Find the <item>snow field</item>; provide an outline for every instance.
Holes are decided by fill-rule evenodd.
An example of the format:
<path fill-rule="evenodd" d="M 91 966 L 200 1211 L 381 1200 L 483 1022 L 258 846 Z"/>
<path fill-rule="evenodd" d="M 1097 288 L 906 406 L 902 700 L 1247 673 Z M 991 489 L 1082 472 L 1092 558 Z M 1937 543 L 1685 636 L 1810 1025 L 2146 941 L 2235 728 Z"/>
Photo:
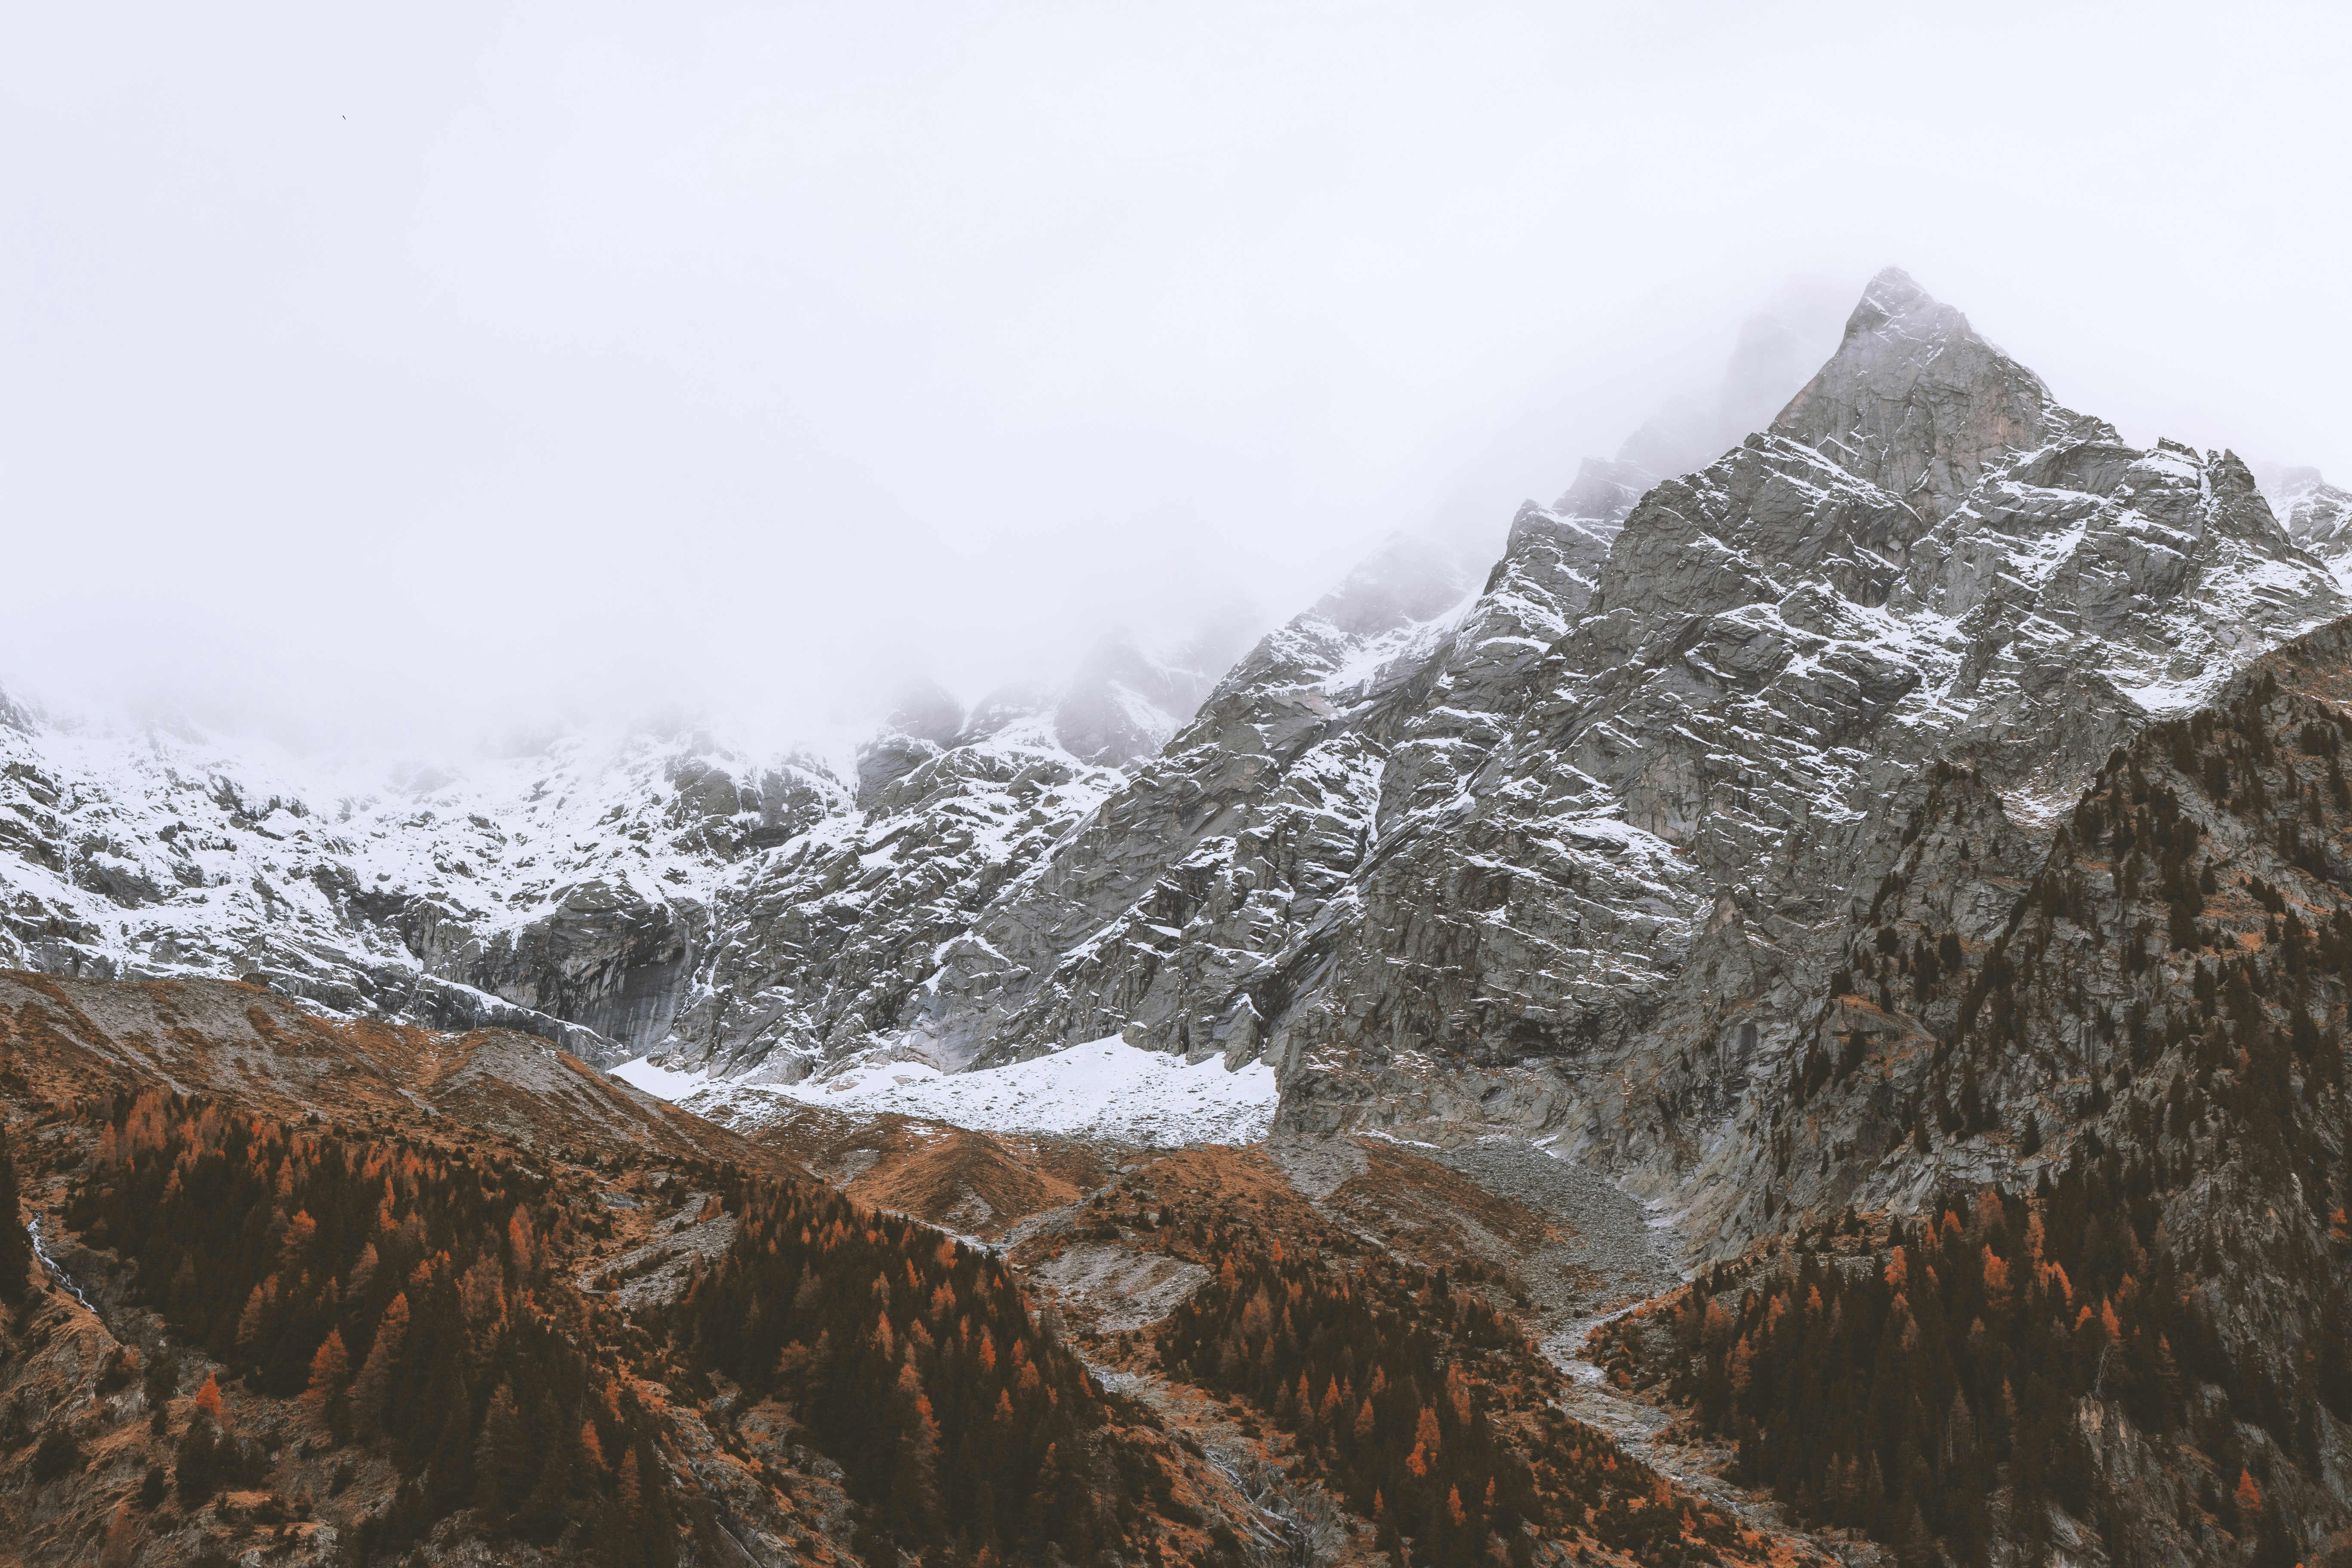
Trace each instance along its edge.
<path fill-rule="evenodd" d="M 738 1127 L 777 1118 L 797 1102 L 864 1114 L 896 1112 L 979 1131 L 1089 1135 L 1154 1145 L 1202 1142 L 1240 1143 L 1259 1141 L 1268 1131 L 1277 1097 L 1274 1069 L 1260 1062 L 1229 1073 L 1217 1058 L 1192 1065 L 1172 1055 L 1137 1048 L 1113 1036 L 1008 1066 L 954 1074 L 909 1061 L 863 1063 L 832 1076 L 789 1085 L 740 1083 L 670 1071 L 640 1058 L 611 1070 L 626 1083 L 701 1114 L 723 1112 Z"/>

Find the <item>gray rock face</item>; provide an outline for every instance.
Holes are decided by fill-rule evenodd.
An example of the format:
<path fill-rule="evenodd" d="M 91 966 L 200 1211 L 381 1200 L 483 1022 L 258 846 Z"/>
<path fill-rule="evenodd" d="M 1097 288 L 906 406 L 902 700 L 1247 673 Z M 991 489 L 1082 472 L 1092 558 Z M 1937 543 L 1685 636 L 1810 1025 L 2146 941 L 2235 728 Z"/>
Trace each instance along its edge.
<path fill-rule="evenodd" d="M 1119 789 L 977 923 L 918 995 L 905 1026 L 950 1063 L 994 1060 L 1107 1033 L 1192 1055 L 1266 1053 L 1286 1073 L 1285 1122 L 1305 1131 L 1372 1123 L 1448 1140 L 1485 1128 L 1542 1129 L 1653 1192 L 1691 1203 L 1698 1233 L 1738 1231 L 1709 1176 L 1744 1147 L 1763 1091 L 1828 974 L 1845 921 L 1899 847 L 1896 808 L 1937 757 L 1968 758 L 2029 836 L 2148 718 L 2190 707 L 2251 657 L 2346 607 L 2327 570 L 2289 541 L 2234 457 L 2125 447 L 2105 424 L 2057 406 L 2038 380 L 1894 272 L 1873 282 L 1834 356 L 1775 424 L 1704 468 L 1651 488 L 1619 522 L 1607 510 L 1633 489 L 1622 470 L 1591 468 L 1564 501 L 1598 516 L 1525 510 L 1486 590 L 1449 625 L 1413 635 L 1366 680 L 1337 676 L 1324 645 L 1296 627 L 1235 670 L 1192 729 Z"/>
<path fill-rule="evenodd" d="M 915 693 L 885 721 L 880 732 L 860 747 L 856 771 L 857 802 L 867 808 L 885 789 L 928 762 L 943 754 L 957 740 L 964 723 L 964 709 L 948 692 L 930 686 Z"/>
<path fill-rule="evenodd" d="M 728 1070 L 759 1069 L 770 1079 L 795 1079 L 827 1059 L 875 1045 L 935 967 L 943 944 L 961 940 L 991 900 L 1033 870 L 1049 847 L 1071 830 L 1120 778 L 1115 771 L 1079 763 L 1055 741 L 1050 715 L 1034 715 L 1023 724 L 940 751 L 867 796 L 864 811 L 831 818 L 818 829 L 745 863 L 714 895 L 711 942 L 697 961 L 693 999 L 661 1041 L 670 1050 Z"/>
<path fill-rule="evenodd" d="M 2352 1518 L 2343 1322 L 2352 1301 L 2352 1248 L 2337 1218 L 2352 1181 L 2352 1107 L 2345 1097 L 2346 961 L 2352 956 L 2352 794 L 2342 758 L 2352 726 L 2352 620 L 2337 620 L 2264 657 L 2195 712 L 2147 727 L 2097 770 L 2053 835 L 2021 832 L 1984 779 L 1962 766 L 1932 768 L 1902 809 L 1900 844 L 1881 880 L 1844 923 L 1836 968 L 1805 1009 L 1799 1052 L 1782 1067 L 1719 1184 L 1750 1229 L 1832 1218 L 1850 1208 L 1913 1215 L 1989 1184 L 2032 1194 L 2068 1169 L 2133 1173 L 2148 1253 L 2164 1253 L 2208 1348 L 2187 1377 L 2202 1414 L 2187 1434 L 2138 1432 L 2113 1395 L 2083 1405 L 2093 1474 L 2128 1506 L 2095 1512 L 2107 1561 L 2221 1562 L 2236 1551 L 2192 1505 L 2203 1458 L 2181 1458 L 2189 1445 L 2262 1469 L 2288 1538 L 2311 1556 Z"/>
<path fill-rule="evenodd" d="M 1465 587 L 1450 563 L 1426 547 L 1400 540 L 1306 615 L 1265 638 L 1213 694 L 1192 723 L 1057 843 L 1039 868 L 948 947 L 908 1014 L 915 1041 L 952 1066 L 1116 1032 L 1198 1058 L 1214 1049 L 1241 1059 L 1257 1055 L 1257 1026 L 1247 1007 L 1236 1007 L 1227 953 L 1242 960 L 1310 920 L 1342 885 L 1360 855 L 1379 785 L 1377 760 L 1360 730 L 1370 712 L 1400 700 L 1399 683 L 1423 668 L 1426 647 L 1450 636 L 1441 617 L 1462 600 Z M 1181 948 L 1186 962 L 1171 968 L 1162 961 Z M 1198 945 L 1181 941 L 1196 926 Z"/>
<path fill-rule="evenodd" d="M 1962 313 L 1932 299 L 1900 269 L 1889 268 L 1873 279 L 1850 320 L 1838 353 L 1773 421 L 1772 432 L 1817 449 L 1838 467 L 1887 492 L 1933 521 L 1971 495 L 1989 468 L 2022 452 L 2083 438 L 2116 439 L 2111 426 L 2057 406 L 2038 378 L 1973 332 Z"/>
<path fill-rule="evenodd" d="M 664 1035 L 686 989 L 688 955 L 707 945 L 707 888 L 740 858 L 847 809 L 847 793 L 823 768 L 793 760 L 750 762 L 698 735 L 600 744 L 569 741 L 536 755 L 487 762 L 468 779 L 430 776 L 354 795 L 262 769 L 197 737 L 154 731 L 128 735 L 65 731 L 31 722 L 0 731 L 0 963 L 97 976 L 140 977 L 195 973 L 255 978 L 332 1014 L 404 1016 L 454 1028 L 493 1022 L 540 1032 L 592 1058 Z"/>
<path fill-rule="evenodd" d="M 2352 569 L 2352 493 L 2325 481 L 2317 468 L 2290 468 L 2278 471 L 2263 485 L 2266 497 L 2291 538 L 2302 548 L 2335 564 L 2341 581 Z"/>

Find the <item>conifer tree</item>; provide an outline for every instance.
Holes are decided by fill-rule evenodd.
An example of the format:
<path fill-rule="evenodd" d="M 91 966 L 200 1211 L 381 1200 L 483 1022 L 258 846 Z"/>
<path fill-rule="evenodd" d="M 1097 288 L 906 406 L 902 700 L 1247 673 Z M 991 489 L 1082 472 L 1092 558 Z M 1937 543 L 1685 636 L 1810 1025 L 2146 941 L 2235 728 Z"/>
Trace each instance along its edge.
<path fill-rule="evenodd" d="M 394 1296 L 378 1321 L 366 1361 L 351 1388 L 351 1408 L 355 1427 L 363 1436 L 373 1436 L 379 1431 L 392 1391 L 394 1363 L 405 1338 L 411 1313 L 405 1291 Z"/>
<path fill-rule="evenodd" d="M 475 1464 L 477 1485 L 474 1506 L 488 1517 L 503 1520 L 521 1504 L 535 1479 L 523 1421 L 509 1384 L 502 1381 L 493 1393 L 485 1414 L 476 1448 Z"/>
<path fill-rule="evenodd" d="M 340 1329 L 331 1329 L 312 1357 L 304 1401 L 314 1409 L 323 1411 L 342 1390 L 350 1377 L 349 1357 Z"/>
<path fill-rule="evenodd" d="M 200 1412 L 193 1415 L 175 1455 L 174 1482 L 183 1503 L 191 1509 L 201 1505 L 218 1490 L 217 1455 L 220 1436 L 213 1421 Z"/>
<path fill-rule="evenodd" d="M 926 1396 L 912 1360 L 903 1363 L 893 1393 L 898 1406 L 891 1505 L 905 1521 L 908 1535 L 922 1541 L 936 1538 L 941 1520 L 938 1467 L 940 1431 L 929 1399 Z"/>
<path fill-rule="evenodd" d="M 14 1305 L 24 1300 L 31 1286 L 36 1259 L 30 1235 L 23 1221 L 16 1164 L 5 1128 L 0 1128 L 0 1300 Z"/>

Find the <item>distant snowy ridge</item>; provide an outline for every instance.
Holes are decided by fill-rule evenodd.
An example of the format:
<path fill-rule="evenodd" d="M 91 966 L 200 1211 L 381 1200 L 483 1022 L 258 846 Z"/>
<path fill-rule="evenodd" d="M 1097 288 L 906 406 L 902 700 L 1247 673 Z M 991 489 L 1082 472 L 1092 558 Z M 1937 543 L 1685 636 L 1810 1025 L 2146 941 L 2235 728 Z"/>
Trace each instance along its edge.
<path fill-rule="evenodd" d="M 184 727 L 57 725 L 0 693 L 0 966 L 134 980 L 194 974 L 256 980 L 331 1016 L 402 1017 L 452 1029 L 495 1024 L 533 1030 L 597 1060 L 694 1031 L 693 1007 L 731 984 L 729 959 L 784 863 L 805 870 L 813 915 L 823 923 L 910 905 L 898 939 L 929 943 L 969 916 L 941 894 L 935 846 L 963 858 L 969 896 L 980 897 L 1097 800 L 1123 763 L 1155 748 L 1182 723 L 1233 654 L 1231 617 L 1166 658 L 1109 638 L 1063 688 L 1000 692 L 968 712 L 942 692 L 919 696 L 861 743 L 763 755 L 702 730 L 570 735 L 526 754 L 482 759 L 458 770 L 343 777 L 265 746 L 231 743 Z M 782 1008 L 767 1015 L 779 1029 L 833 1027 Z M 834 947 L 878 945 L 850 919 Z M 793 943 L 803 967 L 820 962 L 803 927 Z"/>

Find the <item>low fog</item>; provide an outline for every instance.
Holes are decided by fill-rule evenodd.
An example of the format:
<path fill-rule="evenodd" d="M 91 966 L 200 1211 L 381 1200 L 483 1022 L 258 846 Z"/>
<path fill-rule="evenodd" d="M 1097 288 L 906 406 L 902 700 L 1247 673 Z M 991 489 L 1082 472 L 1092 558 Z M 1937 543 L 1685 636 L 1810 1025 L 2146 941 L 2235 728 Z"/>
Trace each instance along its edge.
<path fill-rule="evenodd" d="M 2352 478 L 2352 311 L 2343 286 L 2347 192 L 2300 179 L 2340 143 L 2345 23 L 2326 12 L 2137 14 L 2128 27 L 2052 17 L 2049 8 L 1392 6 L 16 6 L 0 53 L 0 501 L 8 596 L 0 622 L 0 687 L 58 711 L 172 716 L 304 746 L 416 752 L 687 710 L 775 740 L 856 721 L 922 677 L 971 700 L 1009 679 L 1053 679 L 1110 633 L 1171 642 L 1217 616 L 1268 626 L 1309 604 L 1391 532 L 1420 531 L 1490 557 L 1522 498 L 1549 498 L 1678 394 L 1709 400 L 1745 322 L 1769 317 L 1799 360 L 1823 356 L 1866 277 L 1896 263 L 2047 378 L 2061 399 L 2122 426 Z"/>

